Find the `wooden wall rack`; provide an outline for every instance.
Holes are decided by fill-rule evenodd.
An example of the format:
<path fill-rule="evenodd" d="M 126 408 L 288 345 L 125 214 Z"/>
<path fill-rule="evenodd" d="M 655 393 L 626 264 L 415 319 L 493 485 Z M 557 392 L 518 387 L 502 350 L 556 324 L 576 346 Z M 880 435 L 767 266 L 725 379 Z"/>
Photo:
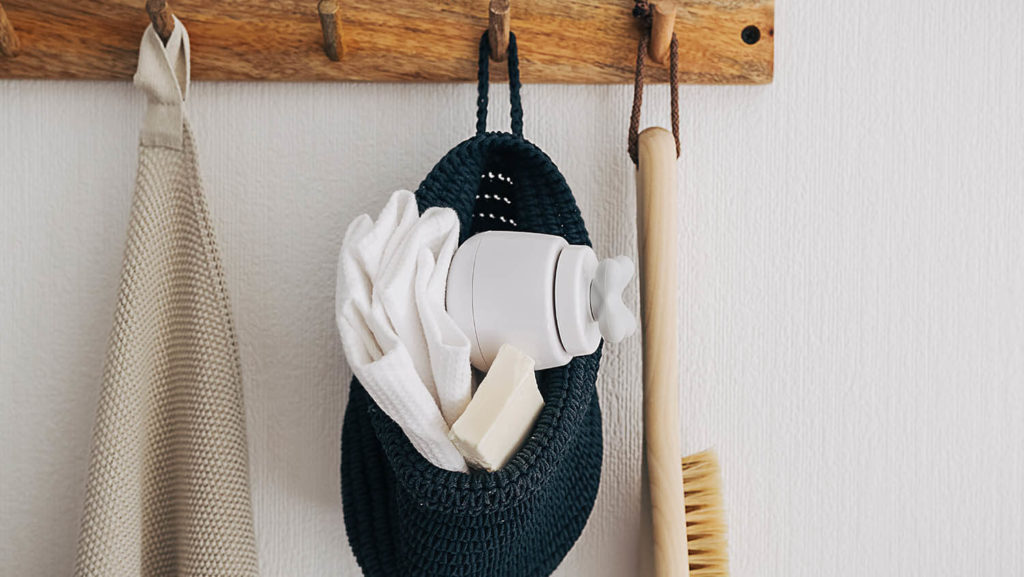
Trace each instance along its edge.
<path fill-rule="evenodd" d="M 430 82 L 475 81 L 477 45 L 488 24 L 488 0 L 389 0 L 375 3 L 352 0 L 336 0 L 342 46 L 337 62 L 327 58 L 317 0 L 171 0 L 172 11 L 187 26 L 192 42 L 192 75 L 199 80 Z M 14 57 L 0 56 L 0 78 L 73 79 L 129 79 L 135 71 L 139 40 L 149 21 L 143 0 L 0 0 L 20 41 L 20 53 Z M 518 41 L 524 83 L 620 84 L 632 82 L 639 28 L 631 16 L 632 0 L 511 0 L 511 29 Z M 774 0 L 661 0 L 678 5 L 674 28 L 679 40 L 680 82 L 708 84 L 758 84 L 772 81 L 774 50 Z M 664 67 L 651 67 L 649 82 L 666 81 Z M 491 66 L 495 77 L 505 74 L 502 66 Z"/>

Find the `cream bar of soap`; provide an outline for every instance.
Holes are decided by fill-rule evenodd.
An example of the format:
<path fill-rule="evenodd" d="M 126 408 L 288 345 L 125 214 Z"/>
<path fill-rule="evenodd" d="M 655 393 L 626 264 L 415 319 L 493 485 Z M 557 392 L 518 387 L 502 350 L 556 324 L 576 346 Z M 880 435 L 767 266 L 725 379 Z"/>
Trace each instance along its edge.
<path fill-rule="evenodd" d="M 501 468 L 511 459 L 529 435 L 543 407 L 544 401 L 538 389 L 534 371 L 535 361 L 511 345 L 506 344 L 501 346 L 489 370 L 463 413 L 451 427 L 449 437 L 470 465 L 492 472 Z"/>

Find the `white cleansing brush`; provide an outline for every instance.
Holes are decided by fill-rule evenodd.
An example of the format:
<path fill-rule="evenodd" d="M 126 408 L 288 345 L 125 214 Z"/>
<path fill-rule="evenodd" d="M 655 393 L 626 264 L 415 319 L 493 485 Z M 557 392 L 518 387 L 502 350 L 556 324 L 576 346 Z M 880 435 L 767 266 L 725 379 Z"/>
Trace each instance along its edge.
<path fill-rule="evenodd" d="M 602 338 L 617 343 L 634 332 L 637 324 L 635 317 L 622 301 L 622 293 L 634 275 L 633 262 L 624 256 L 599 262 L 593 250 L 588 246 L 570 245 L 561 237 L 535 233 L 491 230 L 471 237 L 456 252 L 449 272 L 446 299 L 446 309 L 471 342 L 471 364 L 478 369 L 487 371 L 501 346 L 509 343 L 535 360 L 537 370 L 565 365 L 574 357 L 594 353 Z"/>

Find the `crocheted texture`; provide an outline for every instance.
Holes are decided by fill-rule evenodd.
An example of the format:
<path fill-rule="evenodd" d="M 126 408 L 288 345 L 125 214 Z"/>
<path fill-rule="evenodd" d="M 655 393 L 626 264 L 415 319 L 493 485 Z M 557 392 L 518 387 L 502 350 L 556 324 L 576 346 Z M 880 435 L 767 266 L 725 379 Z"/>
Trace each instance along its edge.
<path fill-rule="evenodd" d="M 507 57 L 510 93 L 510 110 L 511 130 L 512 134 L 521 137 L 523 133 L 523 111 L 521 99 L 521 84 L 520 80 L 517 39 L 514 33 L 510 33 Z M 489 97 L 489 79 L 490 45 L 487 32 L 479 40 L 478 57 L 478 89 L 476 135 L 486 134 L 488 101 Z"/>
<path fill-rule="evenodd" d="M 238 351 L 220 260 L 197 170 L 193 139 L 186 123 L 183 150 L 141 145 L 137 188 L 134 198 L 115 322 L 100 399 L 75 576 L 83 577 L 170 576 L 257 576 L 257 561 L 249 487 L 246 434 Z"/>
<path fill-rule="evenodd" d="M 348 540 L 366 576 L 538 576 L 551 574 L 575 542 L 588 519 L 598 490 L 602 457 L 601 415 L 595 388 L 601 350 L 575 359 L 567 366 L 538 372 L 538 383 L 546 404 L 529 439 L 509 464 L 493 474 L 477 470 L 465 475 L 435 468 L 419 455 L 398 427 L 373 402 L 354 378 L 342 431 L 342 493 Z M 484 133 L 460 144 L 441 160 L 416 192 L 421 212 L 431 206 L 451 207 L 459 214 L 462 240 L 480 231 L 498 228 L 561 235 L 573 244 L 590 244 L 582 218 L 565 180 L 545 153 L 520 137 L 502 133 Z"/>

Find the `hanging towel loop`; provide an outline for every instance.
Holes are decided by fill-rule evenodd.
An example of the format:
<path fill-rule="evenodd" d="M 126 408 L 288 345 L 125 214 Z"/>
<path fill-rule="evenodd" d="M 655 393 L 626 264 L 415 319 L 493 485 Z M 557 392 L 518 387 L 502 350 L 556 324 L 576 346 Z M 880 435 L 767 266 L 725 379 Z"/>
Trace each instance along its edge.
<path fill-rule="evenodd" d="M 165 46 L 154 26 L 149 26 L 144 34 L 140 49 L 138 68 L 133 81 L 147 96 L 148 101 L 147 110 L 141 133 L 142 144 L 179 149 L 183 146 L 184 118 L 184 104 L 188 95 L 190 79 L 190 53 L 188 33 L 176 18 L 172 16 L 172 29 Z"/>
<path fill-rule="evenodd" d="M 511 130 L 514 135 L 522 137 L 523 133 L 523 112 L 520 93 L 521 88 L 516 36 L 510 32 L 507 56 L 510 93 L 511 117 Z M 484 134 L 487 130 L 488 95 L 489 89 L 489 65 L 491 50 L 489 36 L 489 32 L 485 32 L 481 38 L 479 46 L 477 118 L 477 135 Z"/>

